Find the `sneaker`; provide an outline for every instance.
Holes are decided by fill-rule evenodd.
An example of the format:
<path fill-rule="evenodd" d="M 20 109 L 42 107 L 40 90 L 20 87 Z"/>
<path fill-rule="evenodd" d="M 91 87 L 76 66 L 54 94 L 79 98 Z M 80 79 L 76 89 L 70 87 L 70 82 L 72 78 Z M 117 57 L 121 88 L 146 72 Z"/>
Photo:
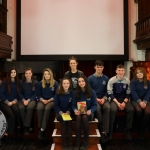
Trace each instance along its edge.
<path fill-rule="evenodd" d="M 83 144 L 80 148 L 80 150 L 87 150 L 88 149 L 88 145 L 87 144 Z"/>
<path fill-rule="evenodd" d="M 39 134 L 38 135 L 39 139 L 42 139 L 40 140 L 44 139 L 44 131 L 39 130 Z"/>
<path fill-rule="evenodd" d="M 124 132 L 128 140 L 132 140 L 131 133 L 130 135 L 130 131 L 127 127 L 126 129 L 125 127 Z"/>

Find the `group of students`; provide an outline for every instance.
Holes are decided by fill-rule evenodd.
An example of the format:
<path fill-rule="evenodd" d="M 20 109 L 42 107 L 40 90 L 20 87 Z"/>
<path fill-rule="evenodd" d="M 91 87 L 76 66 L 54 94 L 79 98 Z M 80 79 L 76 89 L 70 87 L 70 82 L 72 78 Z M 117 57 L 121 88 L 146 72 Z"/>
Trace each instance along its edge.
<path fill-rule="evenodd" d="M 30 68 L 25 69 L 23 76 L 22 81 L 18 80 L 17 70 L 14 67 L 10 68 L 7 74 L 6 79 L 4 79 L 0 86 L 0 108 L 5 115 L 7 119 L 7 123 L 8 127 L 6 133 L 4 134 L 5 138 L 7 138 L 9 134 L 14 133 L 15 130 L 17 130 L 17 134 L 19 138 L 20 137 L 21 127 L 23 126 L 24 133 L 25 135 L 29 135 L 32 130 L 31 123 L 32 125 L 32 120 L 33 112 L 35 108 L 36 107 L 38 119 L 38 125 L 39 131 L 38 135 L 41 140 L 44 137 L 46 128 L 47 126 L 51 111 L 54 106 L 54 98 L 56 91 L 58 88 L 58 83 L 54 79 L 52 71 L 48 68 L 45 68 L 43 72 L 43 77 L 41 82 L 36 81 L 34 78 L 32 69 Z M 38 103 L 37 101 L 38 98 Z"/>
<path fill-rule="evenodd" d="M 137 124 L 140 138 L 143 139 L 145 129 L 150 117 L 150 83 L 147 79 L 145 70 L 142 68 L 137 68 L 135 71 L 135 77 L 130 81 L 125 75 L 125 69 L 123 65 L 118 65 L 116 68 L 116 75 L 110 79 L 105 75 L 103 73 L 104 65 L 103 61 L 97 60 L 94 66 L 96 72 L 87 78 L 82 71 L 78 70 L 77 67 L 78 63 L 76 58 L 72 56 L 69 61 L 70 70 L 66 72 L 63 79 L 62 78 L 59 85 L 54 79 L 52 71 L 48 68 L 44 69 L 42 81 L 38 83 L 33 77 L 33 73 L 31 68 L 26 69 L 23 78 L 19 83 L 17 76 L 17 72 L 15 68 L 12 68 L 8 71 L 6 79 L 2 83 L 0 87 L 0 104 L 1 110 L 5 113 L 8 123 L 8 128 L 5 136 L 7 137 L 9 133 L 13 133 L 16 125 L 18 136 L 20 136 L 20 128 L 22 123 L 23 125 L 25 135 L 29 135 L 32 129 L 31 126 L 33 111 L 36 105 L 35 99 L 38 99 L 37 105 L 38 127 L 39 128 L 38 135 L 39 139 L 44 139 L 49 118 L 52 109 L 54 108 L 57 120 L 61 122 L 62 143 L 62 150 L 88 150 L 89 124 L 88 122 L 93 120 L 94 114 L 98 119 L 102 142 L 112 139 L 113 127 L 117 111 L 120 110 L 125 110 L 127 113 L 127 119 L 124 131 L 127 139 L 131 140 L 132 138 L 130 132 L 132 125 L 134 114 L 136 117 Z M 64 121 L 61 114 L 70 114 L 76 121 L 76 140 L 75 147 L 72 147 L 72 132 L 71 121 Z M 82 101 L 86 102 L 87 110 L 85 114 L 81 114 L 77 107 L 77 102 L 82 102 Z M 82 129 L 83 129 L 84 139 L 84 143 L 80 143 Z M 68 137 L 68 141 L 66 140 L 66 136 Z"/>

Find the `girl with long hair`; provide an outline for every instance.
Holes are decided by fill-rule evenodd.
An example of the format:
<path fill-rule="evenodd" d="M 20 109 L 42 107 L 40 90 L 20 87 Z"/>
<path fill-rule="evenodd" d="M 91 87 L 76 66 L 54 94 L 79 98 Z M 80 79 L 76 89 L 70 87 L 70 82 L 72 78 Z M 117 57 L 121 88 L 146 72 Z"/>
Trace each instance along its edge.
<path fill-rule="evenodd" d="M 19 88 L 19 99 L 18 104 L 23 125 L 24 127 L 24 133 L 25 135 L 29 135 L 31 130 L 32 130 L 31 125 L 31 123 L 33 115 L 33 111 L 36 105 L 36 100 L 35 102 L 36 96 L 36 87 L 38 82 L 34 79 L 33 72 L 31 68 L 26 68 L 23 75 L 22 81 L 20 81 Z"/>
<path fill-rule="evenodd" d="M 54 107 L 56 114 L 56 116 L 57 120 L 61 122 L 61 127 L 62 141 L 63 145 L 62 146 L 62 150 L 72 150 L 72 134 L 71 121 L 64 121 L 62 117 L 62 114 L 70 114 L 71 116 L 72 107 L 73 91 L 71 89 L 71 83 L 70 79 L 66 78 L 63 78 L 61 81 L 60 85 L 54 98 Z M 66 135 L 66 131 L 68 134 L 68 148 L 67 146 Z"/>
<path fill-rule="evenodd" d="M 0 100 L 1 98 L 0 105 L 2 110 L 6 116 L 7 120 L 8 128 L 5 134 L 5 136 L 8 136 L 9 133 L 14 133 L 15 125 L 15 121 L 16 123 L 17 132 L 18 138 L 20 135 L 20 115 L 18 105 L 17 106 L 18 100 L 18 88 L 19 90 L 18 83 L 19 85 L 18 80 L 17 70 L 13 67 L 9 69 L 7 73 L 6 79 L 4 80 L 3 81 L 0 87 Z"/>
<path fill-rule="evenodd" d="M 131 93 L 132 96 L 131 99 L 134 109 L 135 107 L 136 117 L 136 121 L 139 133 L 140 138 L 143 139 L 144 137 L 144 133 L 145 129 L 150 117 L 150 81 L 147 80 L 146 72 L 144 68 L 140 67 L 136 68 L 134 78 L 135 79 L 132 79 L 130 83 Z"/>
<path fill-rule="evenodd" d="M 44 139 L 45 135 L 45 131 L 48 123 L 50 114 L 52 109 L 54 106 L 54 98 L 56 91 L 58 87 L 58 85 L 57 81 L 54 80 L 53 73 L 49 68 L 45 68 L 43 72 L 43 74 L 42 81 L 38 83 L 38 88 L 37 92 L 39 101 L 37 105 L 37 109 L 38 123 L 39 132 L 38 135 L 39 139 Z"/>
<path fill-rule="evenodd" d="M 84 150 L 88 149 L 88 145 L 89 129 L 89 121 L 92 121 L 94 114 L 95 111 L 97 107 L 96 96 L 96 95 L 95 91 L 91 89 L 87 79 L 84 75 L 83 75 L 78 78 L 78 82 L 77 86 L 76 91 L 74 91 L 73 97 L 72 108 L 75 114 L 76 120 L 76 145 L 74 149 L 75 150 L 84 149 Z M 85 104 L 86 104 L 86 112 L 83 114 L 82 115 L 79 109 L 78 104 L 79 103 L 82 102 Z M 84 143 L 81 145 L 80 146 L 81 130 L 83 127 L 84 139 Z"/>

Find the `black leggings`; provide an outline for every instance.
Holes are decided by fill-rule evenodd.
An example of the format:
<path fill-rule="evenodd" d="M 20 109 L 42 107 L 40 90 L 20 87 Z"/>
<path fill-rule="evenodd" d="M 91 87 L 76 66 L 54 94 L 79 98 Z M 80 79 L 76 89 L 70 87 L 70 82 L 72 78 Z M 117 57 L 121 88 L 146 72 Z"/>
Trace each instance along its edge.
<path fill-rule="evenodd" d="M 66 145 L 67 144 L 66 141 L 66 132 L 68 135 L 68 144 L 70 145 L 72 145 L 72 128 L 71 121 L 64 121 L 62 117 L 62 116 L 57 114 L 56 116 L 57 120 L 61 122 L 61 127 L 62 141 L 63 145 Z"/>
<path fill-rule="evenodd" d="M 76 145 L 79 146 L 80 145 L 81 133 L 83 127 L 84 139 L 84 144 L 88 145 L 89 130 L 89 121 L 92 120 L 92 115 L 88 115 L 90 116 L 83 114 L 85 115 L 77 115 L 76 118 Z"/>

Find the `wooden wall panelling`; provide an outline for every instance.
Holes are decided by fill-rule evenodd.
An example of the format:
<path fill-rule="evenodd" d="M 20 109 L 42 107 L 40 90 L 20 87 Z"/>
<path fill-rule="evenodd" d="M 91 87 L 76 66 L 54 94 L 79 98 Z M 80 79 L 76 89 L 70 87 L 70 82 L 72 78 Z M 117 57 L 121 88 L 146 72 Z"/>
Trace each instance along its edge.
<path fill-rule="evenodd" d="M 11 52 L 13 51 L 11 47 L 12 45 L 12 37 L 2 32 L 0 32 L 0 58 L 11 58 Z"/>

